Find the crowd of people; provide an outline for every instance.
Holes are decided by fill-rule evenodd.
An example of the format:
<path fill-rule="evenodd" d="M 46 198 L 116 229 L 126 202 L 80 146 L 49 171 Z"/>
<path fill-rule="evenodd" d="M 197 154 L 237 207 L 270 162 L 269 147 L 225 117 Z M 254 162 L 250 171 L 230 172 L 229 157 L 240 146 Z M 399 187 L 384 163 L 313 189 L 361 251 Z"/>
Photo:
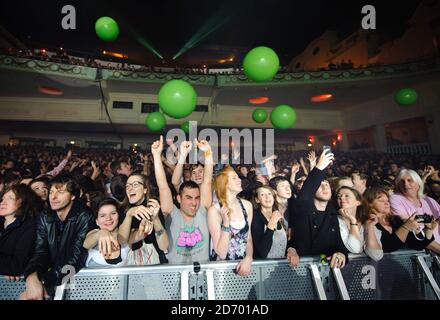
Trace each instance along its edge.
<path fill-rule="evenodd" d="M 440 253 L 440 236 L 438 226 L 440 211 L 439 157 L 351 153 L 334 153 L 330 150 L 286 153 L 266 157 L 261 163 L 243 164 L 239 150 L 223 155 L 218 163 L 214 159 L 212 149 L 208 141 L 185 141 L 178 146 L 161 136 L 147 151 L 134 153 L 126 150 L 74 149 L 31 147 L 0 147 L 0 273 L 12 281 L 19 281 L 23 275 L 27 286 L 20 299 L 44 299 L 54 296 L 54 288 L 61 283 L 67 266 L 78 272 L 82 267 L 141 266 L 163 264 L 184 264 L 222 260 L 237 261 L 236 271 L 241 277 L 251 274 L 253 259 L 285 259 L 295 268 L 303 256 L 323 255 L 332 268 L 343 268 L 348 262 L 348 253 L 364 253 L 374 260 L 380 260 L 385 253 L 405 248 Z M 197 149 L 202 158 L 202 163 L 188 164 L 188 156 Z"/>

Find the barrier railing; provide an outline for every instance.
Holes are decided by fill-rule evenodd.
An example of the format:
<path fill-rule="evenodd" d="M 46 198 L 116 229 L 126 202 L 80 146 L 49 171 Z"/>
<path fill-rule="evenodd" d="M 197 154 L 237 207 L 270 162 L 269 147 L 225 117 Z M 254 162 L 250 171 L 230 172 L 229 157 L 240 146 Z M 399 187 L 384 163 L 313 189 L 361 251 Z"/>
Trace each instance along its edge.
<path fill-rule="evenodd" d="M 83 269 L 68 282 L 58 287 L 55 296 L 55 300 L 190 300 L 248 300 L 329 300 L 418 299 L 440 299 L 440 290 L 438 284 L 440 277 L 440 258 L 423 252 L 406 250 L 384 255 L 382 260 L 376 262 L 364 255 L 353 255 L 349 257 L 350 262 L 342 269 L 331 269 L 329 265 L 321 264 L 318 257 L 302 257 L 299 267 L 291 268 L 285 260 L 254 260 L 251 274 L 247 277 L 238 276 L 235 272 L 236 262 L 225 261 L 191 265 L 167 265 L 113 268 Z M 0 300 L 15 299 L 24 289 L 24 282 L 8 282 L 3 277 L 0 281 Z"/>

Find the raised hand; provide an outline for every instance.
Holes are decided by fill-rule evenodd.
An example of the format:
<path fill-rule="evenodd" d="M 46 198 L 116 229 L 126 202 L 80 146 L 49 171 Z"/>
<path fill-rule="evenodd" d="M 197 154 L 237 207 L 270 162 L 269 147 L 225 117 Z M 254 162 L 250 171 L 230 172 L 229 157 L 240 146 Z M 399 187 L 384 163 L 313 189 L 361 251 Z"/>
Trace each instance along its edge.
<path fill-rule="evenodd" d="M 186 157 L 190 152 L 192 148 L 192 142 L 188 141 L 183 141 L 180 145 L 180 151 L 181 155 Z"/>
<path fill-rule="evenodd" d="M 233 150 L 233 158 L 235 159 L 239 159 L 240 157 L 240 150 L 236 148 Z"/>
<path fill-rule="evenodd" d="M 300 166 L 298 163 L 294 163 L 293 165 L 292 163 L 291 174 L 297 174 L 299 172 Z"/>
<path fill-rule="evenodd" d="M 211 147 L 208 141 L 204 140 L 202 140 L 199 142 L 196 138 L 194 141 L 197 146 L 200 150 L 204 152 L 211 151 Z"/>
<path fill-rule="evenodd" d="M 159 157 L 160 159 L 163 149 L 163 136 L 161 135 L 159 140 L 154 142 L 151 147 L 151 151 L 154 157 Z"/>
<path fill-rule="evenodd" d="M 309 152 L 307 158 L 310 163 L 310 165 L 311 171 L 316 165 L 316 163 L 317 159 L 316 154 L 314 150 L 313 150 Z"/>
<path fill-rule="evenodd" d="M 334 159 L 334 154 L 332 153 L 323 152 L 320 157 L 316 166 L 319 170 L 323 170 L 329 166 L 332 162 Z"/>

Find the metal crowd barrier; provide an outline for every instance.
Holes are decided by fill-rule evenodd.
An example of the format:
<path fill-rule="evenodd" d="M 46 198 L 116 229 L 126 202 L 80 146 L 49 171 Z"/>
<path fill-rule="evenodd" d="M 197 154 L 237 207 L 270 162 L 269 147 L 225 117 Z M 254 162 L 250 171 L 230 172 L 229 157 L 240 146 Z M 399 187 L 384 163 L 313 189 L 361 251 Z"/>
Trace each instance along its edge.
<path fill-rule="evenodd" d="M 241 277 L 234 272 L 237 262 L 225 261 L 191 265 L 163 265 L 139 267 L 135 266 L 118 268 L 83 269 L 69 282 L 57 287 L 55 300 L 212 300 L 359 300 L 373 300 L 384 299 L 388 300 L 415 299 L 431 300 L 440 299 L 440 261 L 439 257 L 422 252 L 406 250 L 384 255 L 383 259 L 377 262 L 364 255 L 353 255 L 349 257 L 350 262 L 342 269 L 331 269 L 329 265 L 321 264 L 318 257 L 303 257 L 298 267 L 291 268 L 285 260 L 259 260 L 253 262 L 252 273 L 247 277 Z M 24 282 L 9 282 L 4 277 L 0 281 L 0 300 L 15 299 L 24 289 Z"/>

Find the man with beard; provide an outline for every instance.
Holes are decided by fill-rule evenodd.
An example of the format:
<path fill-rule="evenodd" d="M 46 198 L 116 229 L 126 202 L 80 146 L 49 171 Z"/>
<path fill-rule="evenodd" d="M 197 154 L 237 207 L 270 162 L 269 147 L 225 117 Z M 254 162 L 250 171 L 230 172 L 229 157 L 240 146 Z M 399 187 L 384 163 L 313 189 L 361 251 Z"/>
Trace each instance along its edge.
<path fill-rule="evenodd" d="M 71 177 L 65 175 L 61 175 L 54 178 L 51 182 L 49 194 L 49 201 L 51 209 L 41 214 L 37 221 L 37 234 L 34 252 L 24 273 L 26 281 L 26 289 L 19 298 L 29 300 L 40 300 L 52 297 L 55 286 L 60 285 L 64 276 L 72 270 L 76 273 L 84 266 L 87 258 L 87 251 L 83 246 L 86 235 L 92 228 L 92 215 L 88 208 L 78 200 L 79 196 L 79 187 Z"/>

